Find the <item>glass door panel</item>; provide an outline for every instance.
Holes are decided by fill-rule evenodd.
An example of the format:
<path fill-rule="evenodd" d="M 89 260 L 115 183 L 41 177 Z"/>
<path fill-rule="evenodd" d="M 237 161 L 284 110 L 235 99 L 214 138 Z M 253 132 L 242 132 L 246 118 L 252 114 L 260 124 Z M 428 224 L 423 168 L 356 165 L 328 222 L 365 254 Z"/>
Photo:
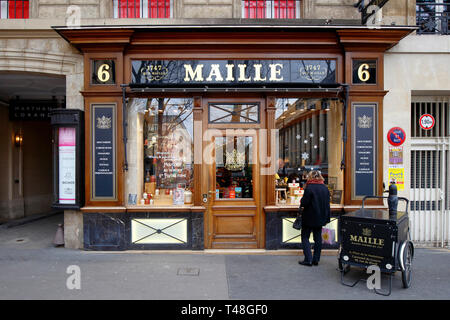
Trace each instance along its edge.
<path fill-rule="evenodd" d="M 230 199 L 253 199 L 253 137 L 249 136 L 225 136 L 225 137 L 215 137 L 215 146 L 216 158 L 215 165 L 216 189 L 215 200 Z"/>

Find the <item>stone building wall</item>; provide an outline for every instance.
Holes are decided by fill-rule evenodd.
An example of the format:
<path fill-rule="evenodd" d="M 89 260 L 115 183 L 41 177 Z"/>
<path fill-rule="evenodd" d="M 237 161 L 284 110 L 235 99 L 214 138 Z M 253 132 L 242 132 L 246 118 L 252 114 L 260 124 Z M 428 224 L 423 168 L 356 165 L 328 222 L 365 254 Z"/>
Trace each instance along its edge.
<path fill-rule="evenodd" d="M 36 0 L 30 2 L 30 20 L 38 19 L 48 21 L 47 27 L 64 24 L 71 11 L 69 8 L 75 7 L 82 20 L 90 23 L 109 24 L 116 24 L 118 21 L 112 21 L 114 12 L 112 0 Z M 173 19 L 242 19 L 242 0 L 173 0 Z M 362 16 L 354 6 L 357 0 L 301 0 L 301 15 L 303 19 L 359 20 Z M 391 0 L 384 7 L 380 13 L 383 17 L 382 24 L 415 25 L 415 0 Z M 154 23 L 172 23 L 167 19 L 153 19 Z M 149 22 L 142 19 L 132 19 L 134 23 Z"/>

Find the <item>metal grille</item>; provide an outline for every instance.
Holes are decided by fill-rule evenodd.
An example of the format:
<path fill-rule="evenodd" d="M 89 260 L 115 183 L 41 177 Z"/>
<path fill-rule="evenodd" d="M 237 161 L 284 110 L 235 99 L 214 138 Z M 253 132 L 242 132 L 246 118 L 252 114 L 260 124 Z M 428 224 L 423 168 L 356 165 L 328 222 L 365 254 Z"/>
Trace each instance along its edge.
<path fill-rule="evenodd" d="M 434 101 L 418 102 L 411 102 L 411 121 L 412 137 L 441 137 L 450 136 L 450 102 L 448 98 L 441 98 Z M 435 121 L 434 127 L 430 130 L 425 130 L 421 128 L 419 123 L 420 117 L 424 114 L 430 114 L 434 117 Z"/>
<path fill-rule="evenodd" d="M 173 16 L 172 7 L 173 9 L 173 0 L 113 0 L 114 18 L 172 18 Z"/>
<path fill-rule="evenodd" d="M 411 151 L 411 188 L 441 188 L 441 151 Z"/>
<path fill-rule="evenodd" d="M 300 10 L 301 0 L 241 0 L 242 8 L 242 17 L 250 19 L 300 19 Z"/>
<path fill-rule="evenodd" d="M 428 245 L 444 246 L 448 245 L 450 237 L 450 165 L 449 160 L 450 152 L 449 115 L 449 97 L 414 97 L 411 106 L 411 128 L 412 133 L 411 146 L 411 180 L 410 185 L 411 235 L 414 241 Z M 435 127 L 430 130 L 424 130 L 419 125 L 420 116 L 426 113 L 432 114 L 435 119 Z"/>
<path fill-rule="evenodd" d="M 446 0 L 434 1 L 420 0 L 416 0 L 416 18 L 417 26 L 419 26 L 418 34 L 441 34 L 445 35 L 449 34 L 449 25 L 450 1 Z"/>
<path fill-rule="evenodd" d="M 30 0 L 0 0 L 0 19 L 29 19 L 29 6 Z"/>

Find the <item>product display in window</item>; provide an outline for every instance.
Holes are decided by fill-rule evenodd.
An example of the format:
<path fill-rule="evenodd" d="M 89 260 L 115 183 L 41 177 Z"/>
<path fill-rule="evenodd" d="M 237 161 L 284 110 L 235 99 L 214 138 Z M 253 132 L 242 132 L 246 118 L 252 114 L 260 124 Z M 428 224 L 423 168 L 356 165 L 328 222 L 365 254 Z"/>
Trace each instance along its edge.
<path fill-rule="evenodd" d="M 306 176 L 310 170 L 320 170 L 330 190 L 343 189 L 343 173 L 340 167 L 342 156 L 342 133 L 341 129 L 342 115 L 342 103 L 336 98 L 278 98 L 276 106 L 276 127 L 279 131 L 278 170 L 274 177 L 275 181 L 275 189 L 276 205 L 299 205 L 306 183 Z"/>
<path fill-rule="evenodd" d="M 253 198 L 253 167 L 252 163 L 253 141 L 253 137 L 235 136 L 230 136 L 226 137 L 216 137 L 215 143 L 216 147 L 216 199 L 228 199 Z"/>
<path fill-rule="evenodd" d="M 143 136 L 144 158 L 143 165 L 144 175 L 143 190 L 141 204 L 146 205 L 183 205 L 192 203 L 193 153 L 193 131 L 192 100 L 176 98 L 156 98 L 148 100 L 144 114 Z"/>

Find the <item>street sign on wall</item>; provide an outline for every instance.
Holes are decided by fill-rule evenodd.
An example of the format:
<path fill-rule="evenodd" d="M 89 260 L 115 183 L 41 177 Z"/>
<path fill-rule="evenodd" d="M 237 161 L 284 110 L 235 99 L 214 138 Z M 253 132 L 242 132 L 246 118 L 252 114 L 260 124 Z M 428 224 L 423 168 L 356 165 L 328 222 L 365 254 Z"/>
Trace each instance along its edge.
<path fill-rule="evenodd" d="M 406 138 L 406 134 L 404 130 L 402 128 L 398 127 L 393 127 L 395 128 L 391 128 L 388 132 L 387 137 L 389 143 L 394 146 L 399 146 L 403 144 L 405 142 Z"/>
<path fill-rule="evenodd" d="M 435 118 L 430 114 L 424 114 L 420 117 L 419 122 L 419 124 L 422 129 L 426 130 L 430 130 L 434 127 L 435 123 Z"/>

